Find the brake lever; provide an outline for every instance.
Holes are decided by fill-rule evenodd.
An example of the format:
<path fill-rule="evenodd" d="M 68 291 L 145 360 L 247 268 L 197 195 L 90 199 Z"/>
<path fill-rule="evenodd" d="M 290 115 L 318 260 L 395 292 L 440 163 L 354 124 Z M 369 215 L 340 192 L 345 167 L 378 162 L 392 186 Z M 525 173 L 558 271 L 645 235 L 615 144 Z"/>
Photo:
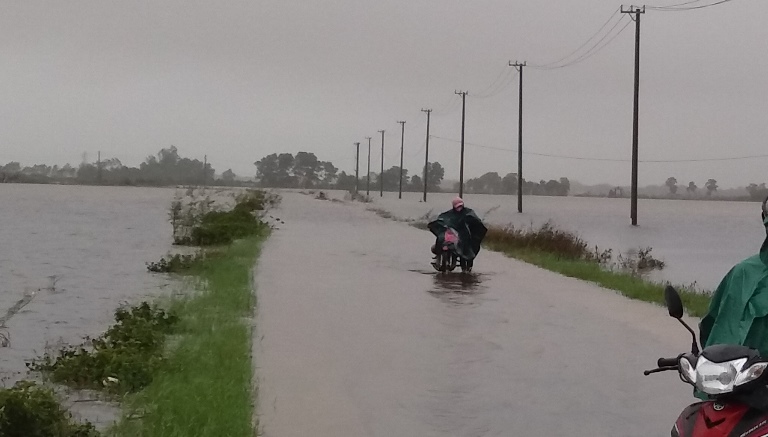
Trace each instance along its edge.
<path fill-rule="evenodd" d="M 678 366 L 669 366 L 667 367 L 662 367 L 650 370 L 647 370 L 643 372 L 645 376 L 648 376 L 655 373 L 659 373 L 661 372 L 674 370 L 678 370 Z"/>

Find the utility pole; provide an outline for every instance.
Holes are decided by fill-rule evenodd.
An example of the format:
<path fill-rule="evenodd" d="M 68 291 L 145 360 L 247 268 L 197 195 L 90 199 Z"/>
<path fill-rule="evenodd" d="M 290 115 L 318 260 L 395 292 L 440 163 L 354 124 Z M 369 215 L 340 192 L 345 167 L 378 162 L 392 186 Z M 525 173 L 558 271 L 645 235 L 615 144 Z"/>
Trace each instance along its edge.
<path fill-rule="evenodd" d="M 100 151 L 98 151 L 97 158 L 97 180 L 100 185 L 102 182 L 102 169 L 100 155 Z"/>
<path fill-rule="evenodd" d="M 370 196 L 370 169 L 371 147 L 371 141 L 372 137 L 365 137 L 368 141 L 368 151 L 367 172 L 367 179 L 366 192 L 366 196 Z"/>
<path fill-rule="evenodd" d="M 523 68 L 526 66 L 527 62 L 520 63 L 516 61 L 514 64 L 510 61 L 509 66 L 515 67 L 519 72 L 519 96 L 518 145 L 518 212 L 522 213 L 523 178 L 522 174 L 523 152 L 523 144 L 522 140 L 523 130 Z"/>
<path fill-rule="evenodd" d="M 430 116 L 433 109 L 422 109 L 421 111 L 426 113 L 427 115 L 426 145 L 424 173 L 424 179 L 423 183 L 424 187 L 423 192 L 423 201 L 426 202 L 427 200 L 427 181 L 428 177 L 429 157 L 429 148 L 430 126 Z"/>
<path fill-rule="evenodd" d="M 462 96 L 462 117 L 461 140 L 461 150 L 460 173 L 460 178 L 459 197 L 463 197 L 464 164 L 465 137 L 465 107 L 466 95 L 469 93 L 466 91 L 456 91 L 455 94 Z"/>
<path fill-rule="evenodd" d="M 401 125 L 402 130 L 401 131 L 401 143 L 400 166 L 400 173 L 399 192 L 398 199 L 402 199 L 403 172 L 403 164 L 404 142 L 404 128 L 406 121 L 398 121 Z"/>
<path fill-rule="evenodd" d="M 632 163 L 631 210 L 631 220 L 633 226 L 637 226 L 638 168 L 638 154 L 639 118 L 639 92 L 640 70 L 640 25 L 641 14 L 645 14 L 645 6 L 641 7 L 630 6 L 626 11 L 622 5 L 621 12 L 635 15 L 634 20 L 636 24 L 635 53 L 634 101 L 633 130 Z"/>
<path fill-rule="evenodd" d="M 384 136 L 385 130 L 380 130 L 377 132 L 381 133 L 382 140 L 381 145 L 381 172 L 379 177 L 380 181 L 380 197 L 383 197 L 384 175 Z"/>
<path fill-rule="evenodd" d="M 355 195 L 359 194 L 358 193 L 359 181 L 359 154 L 360 142 L 355 142 L 356 148 L 356 159 L 355 174 L 356 178 L 355 183 Z"/>
<path fill-rule="evenodd" d="M 203 187 L 205 187 L 207 182 L 207 155 L 204 155 L 204 159 L 203 176 Z"/>

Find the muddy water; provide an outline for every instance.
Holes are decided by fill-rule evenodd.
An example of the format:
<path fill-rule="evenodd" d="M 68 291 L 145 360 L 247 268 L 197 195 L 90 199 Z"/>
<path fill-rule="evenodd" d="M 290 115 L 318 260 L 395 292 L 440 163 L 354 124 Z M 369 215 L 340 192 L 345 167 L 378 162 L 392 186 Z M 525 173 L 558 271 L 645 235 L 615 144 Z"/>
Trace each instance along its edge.
<path fill-rule="evenodd" d="M 318 200 L 299 194 L 285 194 L 280 213 L 286 224 L 270 238 L 264 249 L 257 272 L 256 377 L 259 383 L 259 417 L 265 437 L 320 436 L 405 436 L 614 435 L 631 436 L 666 435 L 679 412 L 691 401 L 690 391 L 673 373 L 644 378 L 642 371 L 653 366 L 658 356 L 671 356 L 684 350 L 690 339 L 661 308 L 624 299 L 613 293 L 487 252 L 480 253 L 473 276 L 430 272 L 428 249 L 432 241 L 428 233 L 378 217 L 360 207 Z"/>
<path fill-rule="evenodd" d="M 732 266 L 741 260 L 757 253 L 765 237 L 765 231 L 760 220 L 760 204 L 749 202 L 695 201 L 656 200 L 639 199 L 639 227 L 631 226 L 629 216 L 629 199 L 524 196 L 524 214 L 517 213 L 517 199 L 513 196 L 466 195 L 466 201 L 486 222 L 498 225 L 513 224 L 518 227 L 537 226 L 549 221 L 558 227 L 576 232 L 589 243 L 603 249 L 612 248 L 616 254 L 643 247 L 653 247 L 652 255 L 665 260 L 667 265 L 663 271 L 655 273 L 651 279 L 682 284 L 696 283 L 701 288 L 713 290 Z M 427 203 L 420 202 L 420 193 L 404 193 L 402 201 L 397 198 L 397 193 L 385 193 L 381 199 L 376 192 L 370 207 L 383 208 L 401 218 L 420 218 L 426 215 L 434 215 L 448 209 L 454 193 L 429 194 Z M 343 192 L 332 192 L 332 196 L 343 197 Z"/>
<path fill-rule="evenodd" d="M 0 374 L 7 386 L 25 375 L 24 362 L 44 352 L 46 348 L 65 343 L 81 343 L 83 336 L 98 336 L 113 320 L 113 311 L 123 302 L 135 302 L 143 298 L 160 294 L 170 283 L 166 276 L 147 274 L 144 263 L 158 259 L 171 249 L 171 228 L 167 221 L 167 210 L 175 190 L 157 189 L 2 184 L 0 188 L 0 279 L 0 317 L 8 319 L 2 332 L 10 337 L 10 347 L 0 348 Z M 108 420 L 113 412 L 97 410 L 99 404 L 82 401 L 91 397 L 86 394 L 76 404 L 92 421 Z M 19 312 L 6 315 L 7 311 L 23 300 L 28 301 Z"/>

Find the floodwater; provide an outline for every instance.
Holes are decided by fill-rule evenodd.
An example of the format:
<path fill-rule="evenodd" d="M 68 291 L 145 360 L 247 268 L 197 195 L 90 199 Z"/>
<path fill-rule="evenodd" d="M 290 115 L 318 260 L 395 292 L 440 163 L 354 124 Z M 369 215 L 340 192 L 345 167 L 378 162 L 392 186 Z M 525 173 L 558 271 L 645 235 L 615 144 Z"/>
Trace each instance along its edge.
<path fill-rule="evenodd" d="M 486 251 L 481 252 L 472 275 L 435 273 L 429 265 L 432 236 L 408 225 L 381 218 L 358 205 L 318 200 L 302 194 L 286 193 L 278 214 L 286 222 L 265 244 L 256 275 L 258 303 L 254 350 L 260 427 L 266 437 L 468 436 L 603 435 L 639 436 L 667 435 L 680 410 L 693 401 L 690 388 L 671 373 L 644 377 L 642 371 L 652 367 L 659 356 L 674 356 L 691 344 L 686 332 L 659 307 L 629 300 L 585 282 L 574 280 Z"/>
<path fill-rule="evenodd" d="M 612 248 L 615 254 L 651 246 L 653 256 L 666 262 L 665 270 L 652 274 L 650 279 L 688 285 L 693 283 L 706 290 L 714 290 L 721 280 L 734 264 L 757 253 L 766 236 L 760 217 L 760 203 L 747 202 L 660 200 L 640 199 L 638 206 L 638 227 L 630 226 L 630 199 L 524 196 L 523 201 L 523 214 L 517 213 L 517 196 L 465 195 L 467 207 L 473 208 L 487 223 L 499 225 L 513 224 L 518 227 L 539 226 L 549 220 L 559 228 L 575 232 L 586 241 L 603 249 Z M 397 193 L 385 193 L 382 199 L 377 192 L 371 193 L 373 202 L 366 207 L 382 208 L 393 213 L 396 217 L 419 219 L 426 215 L 434 216 L 450 208 L 450 201 L 456 194 L 429 194 L 427 203 L 420 202 L 421 193 L 403 193 L 403 199 L 397 199 Z M 332 192 L 333 196 L 343 197 L 344 193 Z"/>
<path fill-rule="evenodd" d="M 0 331 L 10 338 L 10 346 L 0 348 L 0 376 L 6 386 L 25 376 L 26 370 L 24 362 L 59 344 L 80 344 L 85 336 L 98 336 L 113 322 L 114 310 L 123 302 L 134 303 L 145 298 L 159 295 L 171 283 L 167 276 L 147 274 L 144 262 L 157 260 L 171 250 L 171 227 L 167 220 L 167 212 L 175 191 L 170 189 L 1 184 L 0 189 L 0 279 L 0 315 L 6 324 Z M 82 402 L 86 395 L 75 404 L 90 420 L 98 422 L 108 420 L 113 412 L 101 410 L 98 402 Z M 6 313 L 14 307 L 22 309 Z"/>
<path fill-rule="evenodd" d="M 452 195 L 430 195 L 429 204 L 420 203 L 415 192 L 400 200 L 390 193 L 370 204 L 329 202 L 287 192 L 279 214 L 286 223 L 267 241 L 257 275 L 259 304 L 255 340 L 260 419 L 265 436 L 480 436 L 540 434 L 586 436 L 614 434 L 625 436 L 665 434 L 690 397 L 690 390 L 670 374 L 642 377 L 659 356 L 674 356 L 689 343 L 684 331 L 659 308 L 623 298 L 579 281 L 567 279 L 491 252 L 482 252 L 472 275 L 437 275 L 429 265 L 430 234 L 377 216 L 365 208 L 382 207 L 401 217 L 416 218 L 445 209 Z M 167 211 L 175 189 L 88 187 L 0 184 L 0 319 L 5 322 L 0 332 L 11 340 L 9 347 L 0 347 L 0 381 L 8 385 L 25 375 L 24 361 L 42 354 L 46 348 L 100 334 L 112 321 L 116 306 L 165 293 L 175 285 L 167 276 L 147 274 L 144 264 L 172 251 Z M 619 250 L 648 245 L 668 264 L 661 277 L 713 288 L 733 263 L 756 252 L 764 237 L 757 203 L 640 201 L 640 227 L 629 226 L 627 200 L 525 197 L 525 214 L 517 214 L 513 197 L 468 195 L 466 203 L 491 223 L 525 225 L 549 220 L 580 233 L 588 242 Z M 106 424 L 114 413 L 97 402 L 74 402 L 75 409 L 90 420 Z"/>

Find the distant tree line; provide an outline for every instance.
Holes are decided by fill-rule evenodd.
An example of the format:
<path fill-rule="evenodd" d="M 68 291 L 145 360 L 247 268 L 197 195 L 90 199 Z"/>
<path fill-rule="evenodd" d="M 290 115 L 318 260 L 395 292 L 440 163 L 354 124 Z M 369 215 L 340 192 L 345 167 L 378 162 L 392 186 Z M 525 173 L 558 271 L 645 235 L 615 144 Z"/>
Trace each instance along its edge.
<path fill-rule="evenodd" d="M 473 178 L 466 181 L 465 186 L 465 192 L 473 194 L 507 194 L 509 195 L 518 193 L 518 173 L 509 173 L 502 178 L 497 172 L 489 172 L 477 178 Z M 558 180 L 553 180 L 536 182 L 523 180 L 523 195 L 529 195 L 556 196 L 567 196 L 570 190 L 570 182 L 567 178 L 563 177 Z"/>
<path fill-rule="evenodd" d="M 766 183 L 756 184 L 751 182 L 746 188 L 749 194 L 751 200 L 758 201 L 762 201 L 768 197 L 768 187 L 766 187 Z"/>
<path fill-rule="evenodd" d="M 750 183 L 747 187 L 745 187 L 749 200 L 757 201 L 761 201 L 768 197 L 768 188 L 765 183 L 758 184 L 754 183 Z M 715 193 L 716 193 L 719 187 L 715 179 L 708 179 L 704 185 L 705 189 L 705 196 L 710 197 Z M 678 180 L 674 177 L 669 177 L 665 183 L 669 190 L 670 195 L 674 197 L 678 195 Z M 694 197 L 698 195 L 699 189 L 695 182 L 691 181 L 685 189 L 685 196 L 690 197 Z"/>
<path fill-rule="evenodd" d="M 254 163 L 257 169 L 256 178 L 260 186 L 275 188 L 322 188 L 326 189 L 355 190 L 355 174 L 349 174 L 344 171 L 339 172 L 337 167 L 333 163 L 319 160 L 314 153 L 306 152 L 298 152 L 295 156 L 291 153 L 271 154 Z M 370 191 L 379 191 L 382 182 L 385 191 L 398 191 L 400 186 L 400 166 L 393 166 L 383 172 L 383 179 L 381 173 L 371 172 L 370 177 Z M 428 189 L 433 192 L 439 191 L 445 174 L 444 168 L 439 162 L 428 163 Z M 402 183 L 403 191 L 421 191 L 423 187 L 423 178 L 418 175 L 408 176 L 408 169 L 403 169 Z M 368 183 L 368 176 L 362 171 L 358 183 L 359 191 L 365 191 Z"/>
<path fill-rule="evenodd" d="M 708 179 L 704 185 L 706 190 L 706 196 L 712 196 L 717 190 L 719 188 L 715 179 Z M 675 177 L 671 177 L 666 180 L 665 185 L 669 188 L 670 194 L 674 196 L 677 195 L 678 189 L 678 182 Z M 690 181 L 686 189 L 686 195 L 691 196 L 697 195 L 699 188 L 695 182 Z"/>
<path fill-rule="evenodd" d="M 11 183 L 52 183 L 98 185 L 128 185 L 151 186 L 194 185 L 243 185 L 231 169 L 224 172 L 219 178 L 215 178 L 215 171 L 211 165 L 200 160 L 181 157 L 176 146 L 160 149 L 157 155 L 148 156 L 137 168 L 123 165 L 118 158 L 110 158 L 93 162 L 83 162 L 76 169 L 68 164 L 61 167 L 41 164 L 24 167 L 18 162 L 10 162 L 0 167 L 0 182 Z"/>

